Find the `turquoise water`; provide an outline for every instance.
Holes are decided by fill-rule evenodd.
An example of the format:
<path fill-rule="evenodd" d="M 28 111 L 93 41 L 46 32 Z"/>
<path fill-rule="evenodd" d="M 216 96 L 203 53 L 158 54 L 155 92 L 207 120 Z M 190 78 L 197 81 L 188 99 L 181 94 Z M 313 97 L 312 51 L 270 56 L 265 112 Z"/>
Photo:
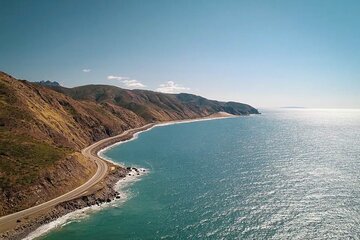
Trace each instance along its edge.
<path fill-rule="evenodd" d="M 93 214 L 89 217 L 78 222 L 73 222 L 48 234 L 44 239 L 211 239 L 337 239 L 360 238 L 360 110 L 273 110 L 275 111 L 262 111 L 263 115 L 174 125 L 159 127 L 141 134 L 138 139 L 111 149 L 105 154 L 112 159 L 133 166 L 140 166 L 150 169 L 150 173 L 127 189 L 129 199 L 118 207 L 108 208 Z"/>

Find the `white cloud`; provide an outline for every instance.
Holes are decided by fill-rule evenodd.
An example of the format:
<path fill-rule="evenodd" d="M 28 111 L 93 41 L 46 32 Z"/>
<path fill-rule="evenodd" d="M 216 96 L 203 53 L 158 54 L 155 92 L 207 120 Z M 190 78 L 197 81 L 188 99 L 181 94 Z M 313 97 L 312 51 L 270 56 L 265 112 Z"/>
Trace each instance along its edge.
<path fill-rule="evenodd" d="M 123 83 L 126 87 L 131 88 L 142 88 L 147 87 L 139 81 L 134 79 L 132 79 L 128 77 L 118 76 L 110 75 L 106 77 L 108 78 L 106 79 L 111 80 L 117 80 Z"/>
<path fill-rule="evenodd" d="M 167 93 L 178 93 L 183 91 L 190 90 L 190 88 L 184 87 L 172 81 L 169 81 L 165 83 L 159 85 L 159 88 L 156 89 L 156 91 Z"/>
<path fill-rule="evenodd" d="M 133 79 L 128 79 L 130 80 L 124 80 L 122 81 L 126 87 L 133 88 L 143 88 L 146 86 L 137 80 Z"/>
<path fill-rule="evenodd" d="M 91 69 L 82 69 L 83 72 L 87 73 L 91 72 Z"/>
<path fill-rule="evenodd" d="M 130 78 L 126 77 L 119 76 L 110 75 L 106 77 L 108 78 L 106 79 L 111 80 L 120 80 L 120 81 L 129 79 Z"/>

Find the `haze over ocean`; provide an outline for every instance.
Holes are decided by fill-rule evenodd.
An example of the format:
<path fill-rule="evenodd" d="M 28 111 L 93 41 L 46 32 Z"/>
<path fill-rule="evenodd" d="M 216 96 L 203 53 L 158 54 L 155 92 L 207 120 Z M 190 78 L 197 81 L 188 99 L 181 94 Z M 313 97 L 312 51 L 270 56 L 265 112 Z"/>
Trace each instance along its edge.
<path fill-rule="evenodd" d="M 72 222 L 60 229 L 51 232 L 43 239 L 189 239 L 198 238 L 219 239 L 262 239 L 266 238 L 281 239 L 336 239 L 359 238 L 360 204 L 360 114 L 359 110 L 284 109 L 280 110 L 264 110 L 262 115 L 174 125 L 159 127 L 143 133 L 134 141 L 112 148 L 105 155 L 114 160 L 132 166 L 144 167 L 150 169 L 150 173 L 126 189 L 128 200 L 119 207 L 106 208 L 78 222 Z"/>

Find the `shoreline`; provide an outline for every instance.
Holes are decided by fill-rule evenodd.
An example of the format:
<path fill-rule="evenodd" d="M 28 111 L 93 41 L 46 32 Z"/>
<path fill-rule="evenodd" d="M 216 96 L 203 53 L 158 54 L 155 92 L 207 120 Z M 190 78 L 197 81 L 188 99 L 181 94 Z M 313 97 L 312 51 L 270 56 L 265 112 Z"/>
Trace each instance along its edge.
<path fill-rule="evenodd" d="M 122 167 L 127 167 L 123 165 L 108 158 L 103 153 L 110 149 L 117 146 L 137 139 L 137 138 L 141 133 L 149 131 L 155 128 L 160 127 L 179 124 L 184 124 L 189 123 L 206 121 L 223 119 L 239 117 L 240 116 L 234 115 L 230 115 L 232 116 L 214 117 L 208 117 L 192 119 L 180 120 L 176 120 L 164 122 L 155 123 L 151 123 L 143 126 L 144 127 L 148 125 L 153 125 L 148 128 L 135 132 L 131 138 L 123 140 L 118 141 L 114 143 L 112 143 L 97 151 L 97 156 L 102 159 L 116 165 L 118 165 Z"/>
<path fill-rule="evenodd" d="M 54 206 L 49 207 L 45 213 L 38 213 L 38 216 L 29 221 L 1 234 L 0 238 L 9 239 L 33 239 L 41 236 L 55 228 L 60 227 L 68 221 L 66 220 L 71 218 L 70 214 L 75 216 L 78 211 L 83 213 L 87 209 L 92 209 L 99 206 L 103 203 L 109 203 L 118 198 L 120 193 L 115 189 L 116 185 L 120 190 L 123 186 L 122 181 L 125 180 L 129 173 L 133 169 L 113 161 L 105 156 L 103 153 L 112 148 L 136 139 L 141 133 L 152 130 L 153 128 L 177 124 L 181 124 L 238 117 L 240 116 L 226 114 L 226 116 L 210 116 L 201 118 L 178 120 L 155 123 L 150 123 L 137 128 L 129 129 L 118 135 L 103 139 L 83 149 L 81 153 L 92 161 L 96 158 L 105 163 L 105 165 L 110 166 L 110 171 L 106 170 L 106 175 L 101 179 L 102 186 L 96 188 L 97 184 L 95 185 L 95 189 L 88 194 L 82 194 L 76 198 L 67 201 L 61 202 Z M 63 223 L 56 224 L 55 222 L 62 218 L 66 219 Z M 41 227 L 45 228 L 42 232 L 37 232 Z M 51 225 L 47 229 L 45 225 Z M 135 176 L 136 180 L 139 177 Z"/>

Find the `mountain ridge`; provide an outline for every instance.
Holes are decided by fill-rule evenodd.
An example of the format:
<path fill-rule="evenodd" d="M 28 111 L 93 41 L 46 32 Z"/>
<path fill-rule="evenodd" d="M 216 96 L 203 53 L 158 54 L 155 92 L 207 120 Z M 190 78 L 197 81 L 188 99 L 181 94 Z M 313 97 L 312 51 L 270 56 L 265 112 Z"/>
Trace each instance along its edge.
<path fill-rule="evenodd" d="M 159 112 L 162 107 L 164 111 L 169 110 L 169 104 L 173 104 L 170 107 L 172 111 L 178 112 L 180 115 L 184 114 L 189 117 L 193 117 L 197 115 L 199 111 L 202 111 L 202 117 L 217 112 L 222 111 L 237 115 L 258 114 L 259 112 L 254 108 L 246 104 L 234 102 L 223 102 L 214 100 L 210 100 L 203 97 L 192 94 L 186 93 L 173 94 L 156 92 L 149 90 L 138 90 L 140 89 L 131 90 L 120 88 L 115 86 L 107 85 L 92 84 L 71 88 L 67 88 L 59 86 L 54 87 L 50 86 L 49 87 L 54 90 L 60 92 L 77 100 L 91 100 L 100 103 L 108 102 L 110 101 L 120 106 L 130 109 L 136 113 L 140 113 L 137 109 L 137 107 L 144 108 L 144 106 L 140 107 L 139 105 L 149 105 L 156 108 Z M 148 120 L 161 120 L 159 119 L 151 119 L 144 117 Z M 188 108 L 185 111 L 184 106 Z M 201 107 L 205 107 L 202 110 Z"/>

